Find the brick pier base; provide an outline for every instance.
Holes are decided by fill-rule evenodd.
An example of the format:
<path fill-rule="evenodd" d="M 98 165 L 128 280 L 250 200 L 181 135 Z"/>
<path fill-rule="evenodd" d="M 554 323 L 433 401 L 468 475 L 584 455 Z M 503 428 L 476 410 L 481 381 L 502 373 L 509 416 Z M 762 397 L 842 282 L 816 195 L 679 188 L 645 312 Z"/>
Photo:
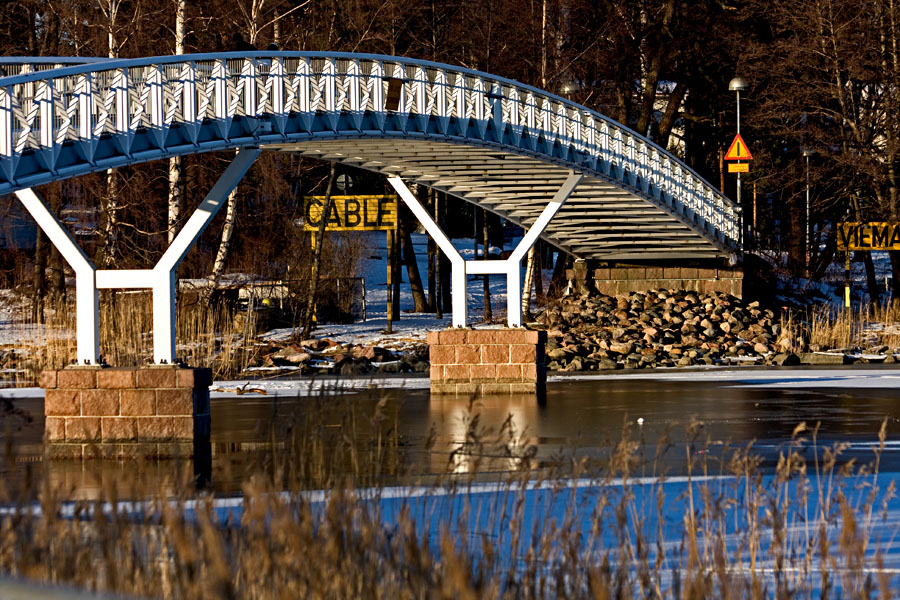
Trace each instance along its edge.
<path fill-rule="evenodd" d="M 55 455 L 68 457 L 148 455 L 161 456 L 188 456 L 192 454 L 195 442 L 208 442 L 210 434 L 210 413 L 209 390 L 212 380 L 211 369 L 165 366 L 129 368 L 71 367 L 60 370 L 46 370 L 41 373 L 39 383 L 45 390 L 45 437 Z"/>
<path fill-rule="evenodd" d="M 458 328 L 427 333 L 431 366 L 430 374 L 431 394 L 479 394 L 544 393 L 546 384 L 546 373 L 544 355 L 546 332 L 528 330 L 520 328 L 475 330 Z"/>

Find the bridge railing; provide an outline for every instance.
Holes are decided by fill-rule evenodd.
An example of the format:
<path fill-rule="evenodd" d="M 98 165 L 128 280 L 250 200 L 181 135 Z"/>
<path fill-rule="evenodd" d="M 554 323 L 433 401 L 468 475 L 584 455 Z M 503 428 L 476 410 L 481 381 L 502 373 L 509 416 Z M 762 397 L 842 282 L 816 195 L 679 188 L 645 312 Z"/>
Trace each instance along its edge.
<path fill-rule="evenodd" d="M 221 141 L 235 143 L 232 122 L 243 121 L 242 136 L 262 144 L 281 141 L 293 134 L 332 135 L 338 133 L 427 135 L 472 139 L 500 146 L 511 146 L 565 165 L 584 168 L 610 179 L 695 224 L 724 248 L 740 249 L 741 233 L 739 209 L 696 173 L 654 143 L 598 113 L 554 95 L 514 81 L 452 66 L 394 57 L 364 55 L 278 52 L 267 53 L 191 55 L 105 62 L 0 78 L 0 174 L 12 182 L 21 156 L 32 153 L 52 172 L 64 144 L 79 144 L 87 162 L 102 160 L 93 154 L 101 137 L 118 136 L 123 154 L 128 155 L 130 141 L 138 133 L 149 133 L 161 154 L 169 150 L 168 134 L 174 127 L 196 147 L 209 142 L 198 137 L 202 125 L 215 124 Z M 323 122 L 315 117 L 324 116 L 326 131 L 313 131 Z"/>

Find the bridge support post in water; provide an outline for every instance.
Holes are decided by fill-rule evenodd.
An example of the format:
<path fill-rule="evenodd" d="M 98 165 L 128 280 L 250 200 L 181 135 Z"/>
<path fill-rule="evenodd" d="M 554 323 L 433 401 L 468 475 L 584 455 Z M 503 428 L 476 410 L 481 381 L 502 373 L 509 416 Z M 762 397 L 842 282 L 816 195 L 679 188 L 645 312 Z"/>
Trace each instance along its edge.
<path fill-rule="evenodd" d="M 97 366 L 75 366 L 60 370 L 46 370 L 41 373 L 39 383 L 45 390 L 45 440 L 51 444 L 52 455 L 71 458 L 147 456 L 196 456 L 206 452 L 203 448 L 209 444 L 210 432 L 209 387 L 212 381 L 211 369 L 156 366 L 124 368 L 104 368 Z"/>
<path fill-rule="evenodd" d="M 450 329 L 428 333 L 428 339 L 431 365 L 430 378 L 431 394 L 495 394 L 528 393 L 543 396 L 546 386 L 546 370 L 544 362 L 544 350 L 546 342 L 546 332 L 528 330 L 521 328 L 503 329 Z"/>
<path fill-rule="evenodd" d="M 153 289 L 153 318 L 154 362 L 158 364 L 175 364 L 175 269 L 224 203 L 228 195 L 237 185 L 258 157 L 260 149 L 252 148 L 240 151 L 192 215 L 153 269 L 127 270 L 98 270 L 58 219 L 32 189 L 19 190 L 15 194 L 76 273 L 76 317 L 77 365 L 97 365 L 101 364 L 99 342 L 99 289 Z"/>
<path fill-rule="evenodd" d="M 512 328 L 521 327 L 522 323 L 521 296 L 521 262 L 559 210 L 565 203 L 583 177 L 581 173 L 570 172 L 570 174 L 516 247 L 508 259 L 502 260 L 465 261 L 452 243 L 409 189 L 400 177 L 389 177 L 388 181 L 433 238 L 442 251 L 450 258 L 452 267 L 452 306 L 453 310 L 452 323 L 453 327 L 466 327 L 466 282 L 468 274 L 498 274 L 505 275 L 507 279 L 507 310 L 508 326 Z"/>

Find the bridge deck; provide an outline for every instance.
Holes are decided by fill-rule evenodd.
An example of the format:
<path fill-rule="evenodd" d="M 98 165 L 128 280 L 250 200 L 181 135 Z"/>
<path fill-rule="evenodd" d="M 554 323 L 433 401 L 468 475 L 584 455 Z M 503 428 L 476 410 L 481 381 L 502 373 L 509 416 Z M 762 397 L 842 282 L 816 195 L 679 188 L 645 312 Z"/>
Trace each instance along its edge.
<path fill-rule="evenodd" d="M 609 260 L 639 260 L 729 257 L 740 254 L 740 209 L 665 150 L 602 115 L 554 95 L 517 82 L 453 66 L 395 57 L 350 54 L 277 52 L 242 55 L 231 53 L 94 62 L 61 68 L 65 59 L 0 59 L 10 76 L 0 78 L 0 194 L 86 173 L 191 153 L 252 147 L 295 152 L 407 178 L 475 203 L 524 226 L 531 225 L 571 170 L 586 177 L 541 237 L 579 257 Z"/>
<path fill-rule="evenodd" d="M 448 193 L 483 207 L 526 228 L 532 225 L 569 173 L 569 169 L 532 157 L 486 148 L 466 148 L 461 153 L 459 145 L 432 141 L 363 139 L 350 142 L 344 140 L 318 141 L 265 147 L 279 150 L 297 152 L 309 157 L 339 162 L 404 178 Z M 722 248 L 712 243 L 700 228 L 599 177 L 586 176 L 541 236 L 550 243 L 579 257 L 611 261 L 714 258 L 723 256 Z"/>

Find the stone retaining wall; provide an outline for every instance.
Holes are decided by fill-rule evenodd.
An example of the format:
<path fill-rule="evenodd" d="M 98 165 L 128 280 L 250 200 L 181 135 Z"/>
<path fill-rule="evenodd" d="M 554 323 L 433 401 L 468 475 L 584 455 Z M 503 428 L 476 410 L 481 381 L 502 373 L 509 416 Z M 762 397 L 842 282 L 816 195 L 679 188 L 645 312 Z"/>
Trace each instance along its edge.
<path fill-rule="evenodd" d="M 611 296 L 621 294 L 659 289 L 694 291 L 702 293 L 720 292 L 742 297 L 744 276 L 743 272 L 740 268 L 718 267 L 656 266 L 621 265 L 596 268 L 592 270 L 581 268 L 567 269 L 567 277 L 579 292 L 583 292 L 587 289 Z"/>
<path fill-rule="evenodd" d="M 210 431 L 209 387 L 212 382 L 211 369 L 149 366 L 134 368 L 70 367 L 60 370 L 46 370 L 41 373 L 39 383 L 45 390 L 45 438 L 47 442 L 71 444 L 175 443 L 209 439 Z"/>
<path fill-rule="evenodd" d="M 531 331 L 519 328 L 474 330 L 461 328 L 430 332 L 427 337 L 430 359 L 431 393 L 436 394 L 480 394 L 543 393 L 546 385 L 546 373 L 544 355 L 546 331 Z"/>

